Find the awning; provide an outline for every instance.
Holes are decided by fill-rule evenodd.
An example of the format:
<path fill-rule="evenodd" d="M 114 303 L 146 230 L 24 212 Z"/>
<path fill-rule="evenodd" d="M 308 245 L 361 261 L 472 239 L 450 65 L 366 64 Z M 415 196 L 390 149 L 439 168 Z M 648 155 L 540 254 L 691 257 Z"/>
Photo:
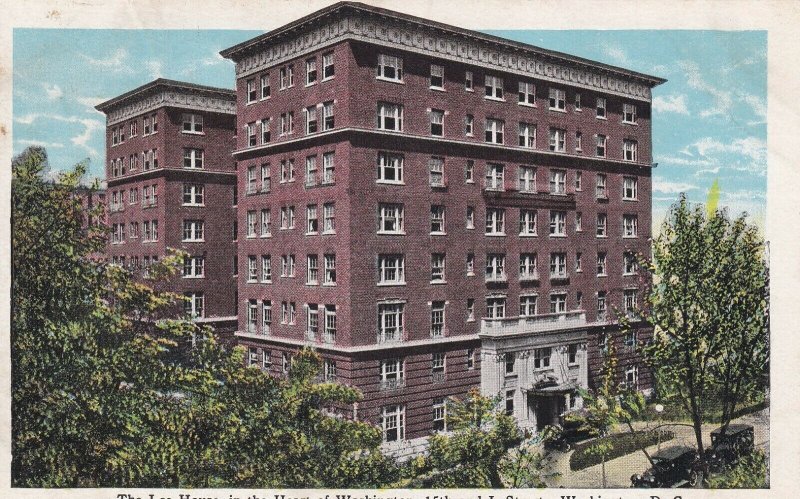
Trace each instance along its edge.
<path fill-rule="evenodd" d="M 579 387 L 577 382 L 569 382 L 565 383 L 542 386 L 533 385 L 530 389 L 524 390 L 529 393 L 548 395 L 564 394 L 574 392 Z"/>

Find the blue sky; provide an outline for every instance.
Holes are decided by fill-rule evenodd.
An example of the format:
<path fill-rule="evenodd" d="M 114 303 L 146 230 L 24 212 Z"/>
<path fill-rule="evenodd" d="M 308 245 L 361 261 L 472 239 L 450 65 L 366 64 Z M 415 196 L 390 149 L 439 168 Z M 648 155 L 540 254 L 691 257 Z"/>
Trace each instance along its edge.
<path fill-rule="evenodd" d="M 508 31 L 486 30 L 493 34 L 666 78 L 670 81 L 654 89 L 653 112 L 653 146 L 654 150 L 653 193 L 654 223 L 659 221 L 681 191 L 692 201 L 704 202 L 711 184 L 717 179 L 721 189 L 720 203 L 735 214 L 746 210 L 755 222 L 763 226 L 766 206 L 767 145 L 766 140 L 767 83 L 767 36 L 765 31 L 692 31 L 664 30 L 614 31 Z M 86 158 L 90 159 L 90 177 L 103 177 L 105 116 L 93 109 L 96 104 L 159 77 L 232 88 L 234 80 L 233 65 L 217 55 L 220 50 L 262 33 L 257 31 L 219 30 L 120 30 L 14 29 L 13 144 L 15 154 L 36 143 L 47 147 L 53 174 Z"/>

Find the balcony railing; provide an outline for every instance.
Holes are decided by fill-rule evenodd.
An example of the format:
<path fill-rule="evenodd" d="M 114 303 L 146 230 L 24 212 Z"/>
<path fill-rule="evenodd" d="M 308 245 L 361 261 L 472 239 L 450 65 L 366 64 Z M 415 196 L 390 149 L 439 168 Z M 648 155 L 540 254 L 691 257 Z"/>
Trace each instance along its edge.
<path fill-rule="evenodd" d="M 501 335 L 523 334 L 549 331 L 572 327 L 579 327 L 586 324 L 586 317 L 584 311 L 572 311 L 570 312 L 538 315 L 526 317 L 486 318 L 482 319 L 481 334 Z"/>
<path fill-rule="evenodd" d="M 387 379 L 381 380 L 380 386 L 381 390 L 392 390 L 401 388 L 405 387 L 405 381 L 404 377 L 399 379 Z"/>

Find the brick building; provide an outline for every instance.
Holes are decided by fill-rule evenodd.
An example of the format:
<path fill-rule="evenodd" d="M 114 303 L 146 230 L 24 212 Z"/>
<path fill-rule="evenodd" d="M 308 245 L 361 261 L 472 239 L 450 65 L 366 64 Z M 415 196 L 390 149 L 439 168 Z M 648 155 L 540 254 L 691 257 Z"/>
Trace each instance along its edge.
<path fill-rule="evenodd" d="M 107 252 L 108 260 L 146 275 L 149 266 L 165 256 L 170 247 L 189 252 L 180 275 L 166 283 L 164 288 L 190 298 L 183 307 L 187 313 L 222 330 L 235 328 L 236 281 L 233 273 L 236 167 L 231 155 L 234 146 L 235 124 L 235 93 L 231 90 L 158 79 L 96 106 L 107 116 L 106 145 L 107 163 L 106 180 L 107 223 L 111 230 Z"/>
<path fill-rule="evenodd" d="M 636 348 L 650 333 L 642 326 L 621 338 L 616 317 L 636 307 L 646 284 L 640 277 L 633 255 L 648 254 L 651 229 L 651 89 L 663 79 L 508 40 L 357 3 L 343 1 L 221 52 L 236 63 L 237 141 L 233 154 L 238 168 L 238 340 L 249 349 L 248 361 L 277 374 L 289 370 L 292 352 L 304 345 L 314 345 L 325 359 L 325 377 L 359 387 L 366 397 L 354 411 L 357 417 L 381 425 L 387 443 L 416 439 L 444 426 L 444 399 L 480 385 L 484 394 L 503 397 L 506 408 L 526 426 L 540 427 L 580 404 L 575 388 L 595 385 L 607 340 L 617 341 L 619 380 L 648 390 L 650 375 L 637 362 Z"/>

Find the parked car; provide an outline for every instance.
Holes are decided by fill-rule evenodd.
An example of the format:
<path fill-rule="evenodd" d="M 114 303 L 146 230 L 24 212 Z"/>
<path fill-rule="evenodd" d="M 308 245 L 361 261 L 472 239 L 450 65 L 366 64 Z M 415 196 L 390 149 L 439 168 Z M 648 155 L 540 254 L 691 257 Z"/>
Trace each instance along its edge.
<path fill-rule="evenodd" d="M 582 428 L 583 424 L 581 421 L 562 417 L 561 423 L 558 427 L 559 431 L 557 436 L 549 440 L 545 441 L 545 448 L 549 450 L 558 450 L 562 452 L 568 452 L 575 443 L 591 438 L 593 436 L 590 430 L 586 428 Z"/>
<path fill-rule="evenodd" d="M 692 487 L 696 485 L 699 476 L 698 457 L 696 449 L 686 446 L 673 446 L 657 452 L 652 457 L 654 465 L 642 474 L 636 474 L 631 477 L 632 486 L 636 488 L 663 488 L 674 487 L 686 484 Z"/>
<path fill-rule="evenodd" d="M 720 472 L 727 466 L 734 464 L 742 457 L 753 452 L 754 448 L 754 430 L 753 426 L 744 424 L 729 424 L 723 434 L 722 427 L 711 432 L 711 446 L 709 450 L 709 465 L 712 472 Z"/>

